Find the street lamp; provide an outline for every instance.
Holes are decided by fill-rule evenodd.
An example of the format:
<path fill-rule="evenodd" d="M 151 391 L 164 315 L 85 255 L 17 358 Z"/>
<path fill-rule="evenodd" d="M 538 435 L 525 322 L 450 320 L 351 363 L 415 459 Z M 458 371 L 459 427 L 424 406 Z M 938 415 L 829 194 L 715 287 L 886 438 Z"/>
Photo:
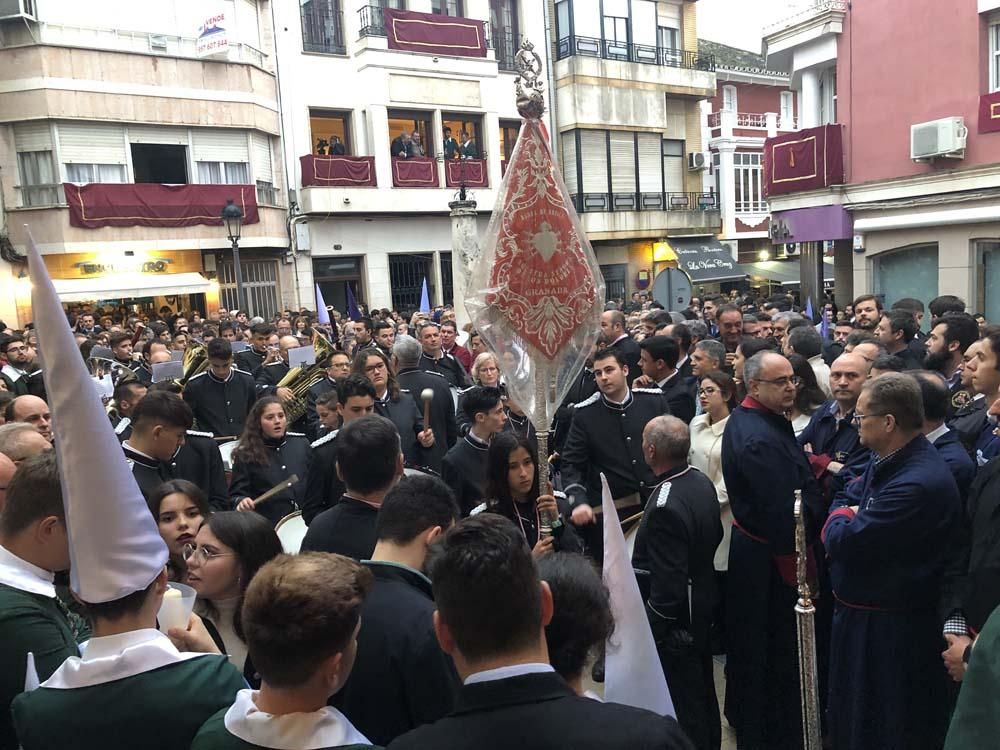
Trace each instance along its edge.
<path fill-rule="evenodd" d="M 221 213 L 221 217 L 224 222 L 232 248 L 235 281 L 236 287 L 236 300 L 238 309 L 250 315 L 245 303 L 243 283 L 238 244 L 241 234 L 241 228 L 244 215 L 241 209 L 235 204 L 233 199 L 228 199 L 226 204 Z"/>

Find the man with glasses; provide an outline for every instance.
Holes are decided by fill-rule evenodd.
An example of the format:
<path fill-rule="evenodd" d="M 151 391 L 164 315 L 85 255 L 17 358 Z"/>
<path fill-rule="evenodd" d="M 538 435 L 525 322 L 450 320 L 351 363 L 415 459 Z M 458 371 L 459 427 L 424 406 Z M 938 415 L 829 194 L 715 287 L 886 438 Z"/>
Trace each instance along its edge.
<path fill-rule="evenodd" d="M 326 372 L 326 377 L 311 386 L 306 395 L 306 435 L 312 441 L 318 439 L 321 426 L 316 406 L 318 399 L 324 394 L 336 390 L 337 383 L 350 373 L 351 359 L 347 353 L 338 351 L 332 354 Z"/>
<path fill-rule="evenodd" d="M 748 395 L 729 417 L 722 441 L 722 467 L 734 522 L 727 578 L 726 631 L 730 639 L 727 660 L 726 717 L 735 729 L 740 747 L 757 748 L 798 747 L 801 743 L 800 691 L 796 648 L 796 623 L 794 609 L 797 598 L 796 565 L 793 505 L 796 489 L 802 492 L 807 522 L 807 540 L 811 545 L 826 513 L 821 489 L 785 415 L 795 402 L 797 378 L 788 359 L 774 352 L 760 352 L 744 363 L 744 379 Z M 826 653 L 822 643 L 816 652 L 823 658 Z"/>
<path fill-rule="evenodd" d="M 28 371 L 31 359 L 28 348 L 22 336 L 14 334 L 0 336 L 0 359 L 3 363 L 0 373 L 0 377 L 6 385 L 6 390 L 18 396 L 30 394 Z"/>
<path fill-rule="evenodd" d="M 919 750 L 942 747 L 947 729 L 949 705 L 945 675 L 940 660 L 942 637 L 939 607 L 946 560 L 961 509 L 958 487 L 945 461 L 923 435 L 924 417 L 920 388 L 911 374 L 888 373 L 866 383 L 853 416 L 862 442 L 874 456 L 860 480 L 850 484 L 836 500 L 822 531 L 835 601 L 831 646 L 828 703 L 831 746 L 839 748 L 878 748 L 901 747 Z"/>

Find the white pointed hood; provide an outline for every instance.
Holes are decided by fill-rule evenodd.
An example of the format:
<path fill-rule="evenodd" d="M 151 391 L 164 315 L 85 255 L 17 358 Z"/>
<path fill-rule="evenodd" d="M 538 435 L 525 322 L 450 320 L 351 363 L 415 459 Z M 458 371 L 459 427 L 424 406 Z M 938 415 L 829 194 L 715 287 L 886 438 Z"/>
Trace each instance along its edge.
<path fill-rule="evenodd" d="M 55 449 L 58 457 L 71 560 L 71 590 L 86 603 L 98 604 L 117 600 L 148 587 L 165 566 L 169 553 L 130 469 L 82 357 L 48 273 L 29 230 L 28 264 L 32 287 L 32 312 L 36 327 L 47 395 L 52 417 Z"/>

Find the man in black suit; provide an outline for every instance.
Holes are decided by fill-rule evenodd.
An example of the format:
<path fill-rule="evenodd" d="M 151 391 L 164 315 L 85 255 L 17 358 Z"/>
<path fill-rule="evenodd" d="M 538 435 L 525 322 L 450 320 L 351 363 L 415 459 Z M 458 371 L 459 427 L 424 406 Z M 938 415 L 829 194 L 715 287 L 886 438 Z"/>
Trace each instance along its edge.
<path fill-rule="evenodd" d="M 691 378 L 684 378 L 676 368 L 679 351 L 678 343 L 670 336 L 654 336 L 640 341 L 640 363 L 643 375 L 634 382 L 634 387 L 657 388 L 663 391 L 670 408 L 670 413 L 687 424 L 695 415 L 694 385 Z"/>
<path fill-rule="evenodd" d="M 541 581 L 522 533 L 513 523 L 498 514 L 484 513 L 464 520 L 445 533 L 429 567 L 437 609 L 433 624 L 443 651 L 451 656 L 464 683 L 457 696 L 453 712 L 447 717 L 404 734 L 389 745 L 390 750 L 474 748 L 489 750 L 560 748 L 615 750 L 691 748 L 675 720 L 636 708 L 595 701 L 576 695 L 548 663 L 545 629 L 553 614 L 552 595 L 547 584 Z"/>
<path fill-rule="evenodd" d="M 470 426 L 469 432 L 450 449 L 443 459 L 442 477 L 454 492 L 463 516 L 468 514 L 485 499 L 483 495 L 487 477 L 487 456 L 490 443 L 494 435 L 503 431 L 507 419 L 499 388 L 475 386 L 463 395 L 463 409 Z"/>
<path fill-rule="evenodd" d="M 409 133 L 405 130 L 391 142 L 390 149 L 391 156 L 394 158 L 407 158 L 412 156 L 412 141 Z"/>
<path fill-rule="evenodd" d="M 441 374 L 421 369 L 419 364 L 422 356 L 421 345 L 411 336 L 401 335 L 396 337 L 393 347 L 393 358 L 400 387 L 408 392 L 416 400 L 422 414 L 424 410 L 422 395 L 425 390 L 430 390 L 433 396 L 430 406 L 430 414 L 429 427 L 433 430 L 435 437 L 434 445 L 425 452 L 425 459 L 429 468 L 440 473 L 444 456 L 459 438 L 455 414 L 455 401 L 447 380 Z"/>
<path fill-rule="evenodd" d="M 647 463 L 660 481 L 650 496 L 636 537 L 633 562 L 646 602 L 646 610 L 680 724 L 698 748 L 719 748 L 721 741 L 721 726 L 714 682 L 709 634 L 716 595 L 715 585 L 714 556 L 723 535 L 718 498 L 712 481 L 687 463 L 690 444 L 689 428 L 674 416 L 655 417 L 646 427 L 643 434 L 643 452 Z"/>
<path fill-rule="evenodd" d="M 460 684 L 452 659 L 440 649 L 433 628 L 434 599 L 430 581 L 422 573 L 430 545 L 458 520 L 459 512 L 453 495 L 442 481 L 432 476 L 406 476 L 387 494 L 377 517 L 377 543 L 371 559 L 362 562 L 372 572 L 375 582 L 363 604 L 355 665 L 345 686 L 331 700 L 371 742 L 384 746 L 398 736 L 418 726 L 438 720 L 450 712 Z"/>
<path fill-rule="evenodd" d="M 347 488 L 338 505 L 315 516 L 302 543 L 302 551 L 315 551 L 341 554 L 357 560 L 370 559 L 376 545 L 376 519 L 379 508 L 385 495 L 403 473 L 403 462 L 398 432 L 392 422 L 380 416 L 370 415 L 359 418 L 337 432 L 337 450 L 336 469 Z"/>
<path fill-rule="evenodd" d="M 604 311 L 601 316 L 601 341 L 604 347 L 618 351 L 628 368 L 628 385 L 631 387 L 635 379 L 641 374 L 639 344 L 626 332 L 626 317 L 618 310 Z"/>
<path fill-rule="evenodd" d="M 248 373 L 255 379 L 259 373 L 260 368 L 264 365 L 268 355 L 269 345 L 277 347 L 276 328 L 272 325 L 264 322 L 254 324 L 250 329 L 251 338 L 249 347 L 235 355 L 234 360 L 237 367 Z M 275 337 L 273 342 L 270 340 Z"/>

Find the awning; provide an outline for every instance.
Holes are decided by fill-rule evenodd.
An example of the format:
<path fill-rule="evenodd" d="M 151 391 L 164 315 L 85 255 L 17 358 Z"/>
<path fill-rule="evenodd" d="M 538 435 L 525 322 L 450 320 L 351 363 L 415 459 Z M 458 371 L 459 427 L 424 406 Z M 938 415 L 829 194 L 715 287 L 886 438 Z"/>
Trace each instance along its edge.
<path fill-rule="evenodd" d="M 797 285 L 801 283 L 800 262 L 798 258 L 791 259 L 755 262 L 742 265 L 752 281 L 761 281 L 768 280 L 776 284 L 784 286 Z M 832 283 L 834 278 L 834 268 L 832 259 L 824 259 L 823 266 L 824 281 Z"/>
<path fill-rule="evenodd" d="M 64 302 L 82 302 L 102 299 L 135 298 L 171 295 L 206 293 L 211 287 L 211 283 L 199 273 L 189 272 L 183 273 L 158 275 L 154 274 L 126 273 L 82 279 L 54 279 L 53 283 L 60 300 Z"/>
<path fill-rule="evenodd" d="M 678 267 L 686 272 L 693 282 L 699 283 L 741 280 L 746 277 L 747 271 L 742 265 L 733 260 L 731 251 L 714 237 L 691 238 L 668 238 L 667 242 L 678 256 Z"/>

